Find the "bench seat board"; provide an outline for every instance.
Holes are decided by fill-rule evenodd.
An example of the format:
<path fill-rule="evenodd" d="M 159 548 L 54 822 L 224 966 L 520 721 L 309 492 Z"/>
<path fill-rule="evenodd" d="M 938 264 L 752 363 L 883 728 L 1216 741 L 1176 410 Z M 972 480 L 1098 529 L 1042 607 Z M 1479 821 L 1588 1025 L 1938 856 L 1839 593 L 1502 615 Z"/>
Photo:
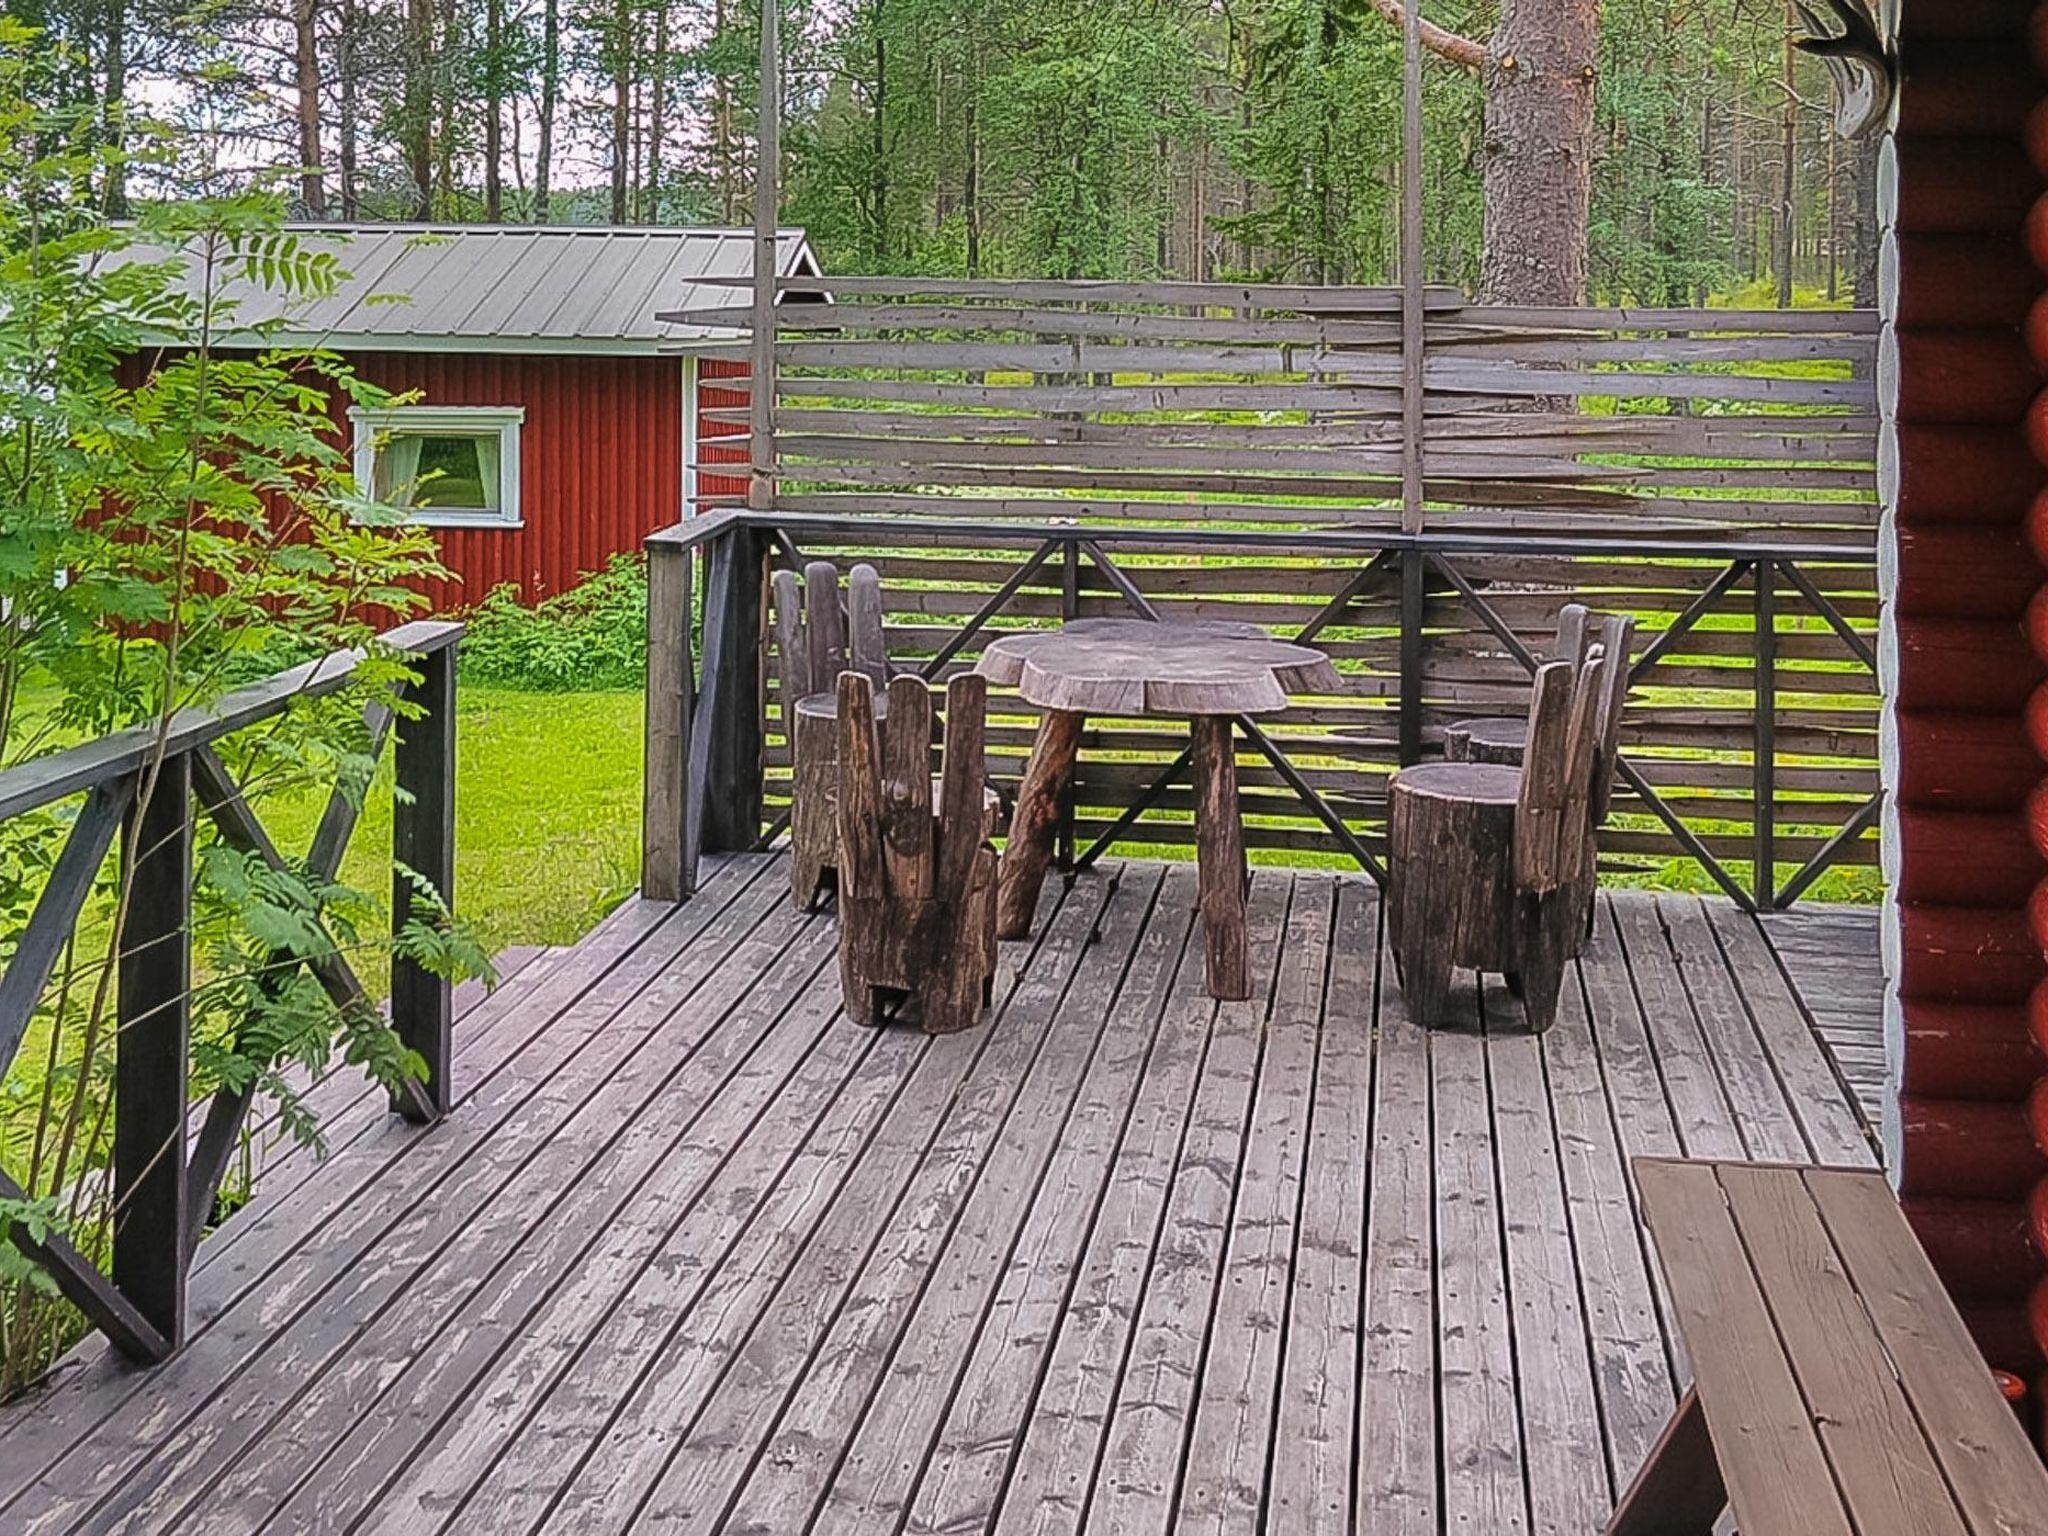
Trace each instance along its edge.
<path fill-rule="evenodd" d="M 1870 1171 L 1641 1158 L 1633 1164 L 1642 1204 L 1693 1364 L 1696 1389 L 1736 1521 L 1744 1536 L 2005 1536 L 2048 1529 L 2048 1474 L 2010 1411 L 1881 1175 Z"/>

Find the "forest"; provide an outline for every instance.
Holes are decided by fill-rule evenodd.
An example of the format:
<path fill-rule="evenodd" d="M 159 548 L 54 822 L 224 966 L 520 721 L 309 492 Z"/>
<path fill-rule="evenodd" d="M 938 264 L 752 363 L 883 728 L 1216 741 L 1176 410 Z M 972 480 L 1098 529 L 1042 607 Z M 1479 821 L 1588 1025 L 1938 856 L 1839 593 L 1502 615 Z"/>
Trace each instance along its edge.
<path fill-rule="evenodd" d="M 783 213 L 808 229 L 829 270 L 941 275 L 1379 281 L 1394 275 L 1400 171 L 1400 0 L 784 0 Z M 759 12 L 748 0 L 8 0 L 14 16 L 70 47 L 65 90 L 106 107 L 114 136 L 156 122 L 200 150 L 180 158 L 185 178 L 280 177 L 304 219 L 621 223 L 747 222 L 757 107 Z M 1424 177 L 1427 276 L 1494 298 L 1538 303 L 1871 303 L 1874 283 L 1875 149 L 1836 137 L 1823 67 L 1792 46 L 1806 22 L 1787 0 L 1425 0 Z M 1562 157 L 1506 141 L 1487 100 L 1520 72 L 1563 80 L 1544 131 L 1569 141 Z M 116 216 L 139 197 L 191 192 L 138 169 L 105 189 Z"/>

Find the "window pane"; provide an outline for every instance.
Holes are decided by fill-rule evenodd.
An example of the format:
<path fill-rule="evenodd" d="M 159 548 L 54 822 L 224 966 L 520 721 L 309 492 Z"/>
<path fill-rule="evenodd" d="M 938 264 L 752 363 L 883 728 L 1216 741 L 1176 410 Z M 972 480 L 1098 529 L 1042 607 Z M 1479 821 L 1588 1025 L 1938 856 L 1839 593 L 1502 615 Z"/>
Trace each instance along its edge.
<path fill-rule="evenodd" d="M 376 455 L 376 490 L 379 497 L 397 505 L 428 509 L 497 510 L 501 504 L 497 436 L 422 433 L 393 431 Z"/>

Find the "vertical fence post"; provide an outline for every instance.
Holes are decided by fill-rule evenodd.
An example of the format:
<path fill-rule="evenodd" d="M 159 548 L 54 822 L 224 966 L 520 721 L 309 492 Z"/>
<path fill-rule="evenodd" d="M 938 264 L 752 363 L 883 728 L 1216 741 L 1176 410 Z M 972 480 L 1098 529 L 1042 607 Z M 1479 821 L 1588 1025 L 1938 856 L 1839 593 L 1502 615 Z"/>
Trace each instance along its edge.
<path fill-rule="evenodd" d="M 1775 906 L 1775 741 L 1776 719 L 1775 674 L 1776 657 L 1775 610 L 1777 562 L 1766 556 L 1757 560 L 1753 570 L 1754 591 L 1755 661 L 1753 751 L 1753 798 L 1754 870 L 1752 883 L 1757 910 L 1768 911 Z"/>
<path fill-rule="evenodd" d="M 414 919 L 419 904 L 411 875 L 426 880 L 450 912 L 454 910 L 455 848 L 455 648 L 451 643 L 414 658 L 417 680 L 405 686 L 402 697 L 421 712 L 396 722 L 395 768 L 397 788 L 393 824 L 394 887 L 392 921 L 394 935 Z M 428 1123 L 445 1114 L 451 1103 L 452 988 L 449 981 L 396 954 L 391 967 L 391 1021 L 403 1043 L 426 1060 L 429 1072 L 417 1092 L 394 1095 L 394 1109 L 416 1123 Z"/>
<path fill-rule="evenodd" d="M 642 895 L 656 901 L 679 901 L 694 892 L 697 852 L 686 837 L 688 754 L 694 679 L 692 623 L 693 552 L 655 541 L 648 545 L 647 651 L 644 752 Z"/>
<path fill-rule="evenodd" d="M 686 846 L 710 851 L 741 852 L 752 850 L 761 833 L 764 776 L 763 671 L 766 559 L 762 534 L 752 526 L 738 526 L 721 536 L 708 552 L 702 684 L 693 721 L 688 768 L 696 833 L 686 832 Z"/>
<path fill-rule="evenodd" d="M 174 1350 L 183 1342 L 187 1262 L 187 1188 L 184 1156 L 188 1081 L 191 899 L 193 872 L 193 828 L 190 757 L 181 753 L 164 757 L 154 781 L 129 814 L 123 851 L 129 905 L 119 938 L 114 1089 L 112 1270 L 115 1286 Z"/>
<path fill-rule="evenodd" d="M 1401 575 L 1398 699 L 1398 756 L 1402 767 L 1416 763 L 1422 755 L 1423 651 L 1423 626 L 1426 591 L 1426 554 L 1412 545 L 1400 551 Z"/>

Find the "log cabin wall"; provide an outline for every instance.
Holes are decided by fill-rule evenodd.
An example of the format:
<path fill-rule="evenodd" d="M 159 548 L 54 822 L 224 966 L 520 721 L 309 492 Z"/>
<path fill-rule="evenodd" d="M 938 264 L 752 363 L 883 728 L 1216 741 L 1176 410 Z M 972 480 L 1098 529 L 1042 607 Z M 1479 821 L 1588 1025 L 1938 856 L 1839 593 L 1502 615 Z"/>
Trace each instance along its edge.
<path fill-rule="evenodd" d="M 2039 497 L 2047 481 L 2026 432 L 2040 386 L 2042 259 L 2048 258 L 2040 134 L 2027 133 L 2045 91 L 2029 40 L 2038 29 L 2029 0 L 1916 0 L 1900 27 L 1904 80 L 1886 160 L 1885 327 L 1880 340 L 1882 546 L 1892 593 L 1882 645 L 1891 705 L 1886 721 L 1889 1010 L 1889 1052 L 1895 1079 L 1887 1136 L 1890 1165 L 1915 1226 L 1994 1362 L 2025 1368 L 2042 1359 L 2026 1308 L 2042 1268 L 2026 1220 L 2030 1192 L 2047 1170 L 2026 1109 L 2041 1062 L 2029 1045 L 2030 1017 L 2042 1018 L 2042 897 L 2042 759 L 2048 752 L 2048 694 L 2040 693 L 2048 627 L 2026 621 L 2041 585 Z"/>

